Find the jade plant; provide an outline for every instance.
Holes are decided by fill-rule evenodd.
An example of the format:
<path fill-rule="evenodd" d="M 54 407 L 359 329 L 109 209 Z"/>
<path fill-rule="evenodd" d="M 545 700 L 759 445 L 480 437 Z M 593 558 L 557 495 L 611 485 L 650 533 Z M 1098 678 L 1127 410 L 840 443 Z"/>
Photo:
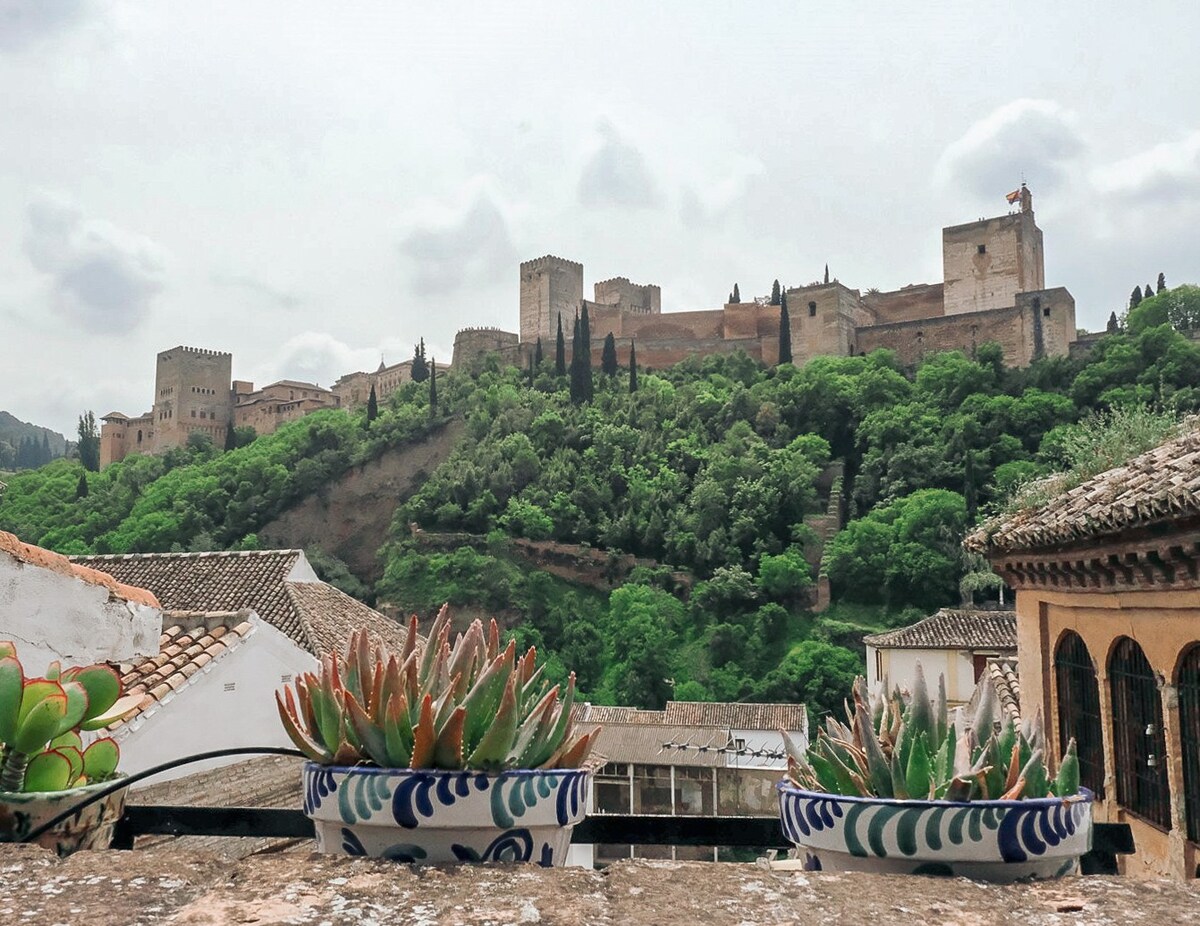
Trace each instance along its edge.
<path fill-rule="evenodd" d="M 1080 791 L 1079 766 L 1075 742 L 1071 740 L 1055 776 L 1051 777 L 1046 758 L 1044 724 L 1040 711 L 1017 726 L 1010 717 L 1000 721 L 994 688 L 985 679 L 978 688 L 972 717 L 962 708 L 948 712 L 944 680 L 940 677 L 936 698 L 932 701 L 919 663 L 911 694 L 906 697 L 897 688 L 888 696 L 883 689 L 870 694 L 862 676 L 855 680 L 852 704 L 846 703 L 846 724 L 829 717 L 805 753 L 784 733 L 790 782 L 806 790 L 878 798 L 970 800 L 1072 797 Z"/>
<path fill-rule="evenodd" d="M 451 644 L 449 611 L 443 606 L 425 640 L 418 635 L 415 615 L 410 621 L 401 651 L 392 652 L 361 629 L 352 635 L 344 658 L 336 653 L 324 655 L 319 673 L 305 673 L 276 695 L 281 721 L 296 747 L 315 762 L 331 765 L 373 764 L 385 768 L 501 770 L 575 768 L 583 763 L 599 732 L 575 734 L 571 717 L 576 682 L 572 673 L 560 698 L 560 686 L 550 686 L 537 665 L 535 647 L 518 658 L 514 640 L 501 650 L 499 628 L 493 619 L 486 634 L 478 619 Z"/>
<path fill-rule="evenodd" d="M 0 641 L 0 792 L 39 792 L 64 790 L 113 777 L 119 760 L 119 748 L 114 740 L 103 736 L 84 748 L 81 732 L 98 730 L 128 714 L 140 699 L 136 696 L 122 698 L 121 680 L 114 670 L 103 664 L 63 669 L 58 661 L 51 662 L 44 677 L 26 677 L 13 642 Z"/>

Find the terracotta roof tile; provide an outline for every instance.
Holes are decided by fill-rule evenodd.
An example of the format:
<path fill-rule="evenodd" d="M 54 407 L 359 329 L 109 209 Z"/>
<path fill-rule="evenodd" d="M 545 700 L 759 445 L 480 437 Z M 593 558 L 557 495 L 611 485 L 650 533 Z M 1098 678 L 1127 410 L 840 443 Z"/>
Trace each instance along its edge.
<path fill-rule="evenodd" d="M 577 706 L 573 714 L 576 723 L 611 726 L 632 725 L 662 728 L 687 727 L 711 731 L 715 729 L 760 730 L 774 733 L 781 729 L 792 731 L 807 731 L 807 714 L 804 704 L 764 703 L 686 702 L 669 701 L 663 711 L 657 711 L 618 706 L 608 706 L 585 703 Z"/>
<path fill-rule="evenodd" d="M 277 550 L 175 554 L 129 554 L 71 557 L 74 562 L 107 570 L 118 579 L 152 589 L 167 610 L 194 612 L 227 612 L 249 609 L 301 644 L 308 646 L 299 619 L 287 595 L 284 582 L 303 554 L 298 550 Z"/>
<path fill-rule="evenodd" d="M 171 624 L 163 631 L 160 641 L 161 655 L 115 665 L 127 693 L 144 695 L 137 711 L 109 729 L 116 729 L 163 702 L 185 686 L 202 668 L 238 646 L 253 633 L 254 626 L 247 611 L 234 612 L 173 614 L 164 615 L 164 623 Z"/>
<path fill-rule="evenodd" d="M 406 628 L 327 583 L 287 581 L 304 553 L 298 550 L 280 550 L 178 554 L 131 554 L 72 558 L 77 562 L 101 566 L 123 580 L 140 583 L 153 590 L 168 609 L 181 611 L 224 612 L 248 608 L 315 655 L 344 647 L 352 630 L 364 626 L 397 649 L 402 645 Z"/>
<path fill-rule="evenodd" d="M 973 610 L 943 609 L 912 625 L 887 632 L 864 636 L 864 643 L 881 648 L 925 649 L 991 649 L 1016 650 L 1016 622 L 1014 612 Z"/>
<path fill-rule="evenodd" d="M 21 541 L 11 533 L 0 531 L 0 552 L 6 553 L 22 563 L 36 566 L 76 578 L 89 584 L 102 586 L 109 590 L 109 596 L 156 608 L 160 607 L 159 601 L 152 592 L 135 584 L 124 584 L 112 575 L 87 566 L 75 563 L 63 555 Z"/>
<path fill-rule="evenodd" d="M 387 648 L 398 652 L 403 646 L 407 632 L 407 627 L 383 615 L 349 595 L 326 583 L 293 583 L 287 583 L 286 591 L 314 654 L 343 649 L 353 630 L 364 628 L 382 638 Z"/>
<path fill-rule="evenodd" d="M 1016 723 L 1020 723 L 1020 685 L 1016 659 L 996 658 L 988 660 L 988 669 L 989 677 L 996 692 L 1004 717 L 1010 718 Z"/>
<path fill-rule="evenodd" d="M 1024 510 L 986 523 L 963 541 L 966 548 L 991 555 L 1061 546 L 1119 532 L 1183 518 L 1200 516 L 1200 420 L 1194 419 L 1188 423 L 1186 433 L 1097 476 L 1064 493 L 1043 507 Z"/>

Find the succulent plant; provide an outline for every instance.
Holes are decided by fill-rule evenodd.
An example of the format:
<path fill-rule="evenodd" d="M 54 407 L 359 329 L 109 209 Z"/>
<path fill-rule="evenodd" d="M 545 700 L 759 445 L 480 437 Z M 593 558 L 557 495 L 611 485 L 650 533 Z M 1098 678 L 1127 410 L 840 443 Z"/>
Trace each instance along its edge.
<path fill-rule="evenodd" d="M 387 768 L 464 769 L 499 771 L 514 768 L 577 768 L 583 763 L 599 731 L 574 735 L 571 713 L 576 688 L 573 673 L 560 700 L 560 686 L 549 686 L 536 662 L 535 647 L 518 658 L 514 640 L 501 650 L 498 626 L 493 619 L 486 634 L 478 619 L 451 644 L 449 610 L 443 606 L 426 639 L 418 637 L 416 616 L 411 619 L 401 652 L 393 653 L 363 630 L 353 633 L 344 659 L 335 653 L 324 656 L 319 673 L 305 673 L 276 695 L 281 721 L 297 748 L 316 763 L 343 765 L 368 763 Z"/>
<path fill-rule="evenodd" d="M 44 677 L 27 678 L 12 641 L 0 641 L 0 792 L 58 791 L 109 778 L 116 770 L 120 751 L 115 741 L 105 736 L 84 747 L 80 732 L 98 730 L 124 716 L 137 706 L 138 696 L 123 697 L 119 675 L 105 664 L 63 669 L 58 661 L 51 662 Z"/>
<path fill-rule="evenodd" d="M 897 687 L 889 697 L 882 690 L 870 694 L 862 676 L 855 680 L 852 705 L 847 703 L 845 725 L 830 716 L 804 754 L 784 732 L 790 782 L 806 790 L 880 798 L 966 800 L 1071 797 L 1079 792 L 1079 765 L 1075 742 L 1071 740 L 1055 777 L 1051 778 L 1046 758 L 1044 722 L 1040 711 L 1017 727 L 1010 717 L 999 721 L 995 691 L 985 677 L 978 688 L 974 716 L 968 719 L 965 708 L 956 708 L 953 717 L 947 709 L 944 677 L 940 677 L 936 699 L 931 701 L 922 669 L 918 663 L 911 695 L 904 697 Z"/>

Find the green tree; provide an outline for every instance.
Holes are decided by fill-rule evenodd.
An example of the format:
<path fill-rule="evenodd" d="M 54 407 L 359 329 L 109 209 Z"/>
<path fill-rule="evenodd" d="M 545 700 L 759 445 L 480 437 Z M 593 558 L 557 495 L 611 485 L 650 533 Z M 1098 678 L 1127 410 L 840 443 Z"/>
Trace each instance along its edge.
<path fill-rule="evenodd" d="M 591 402 L 594 397 L 594 388 L 590 322 L 586 301 L 582 307 L 580 319 L 580 371 L 582 391 L 585 401 Z"/>
<path fill-rule="evenodd" d="M 414 355 L 411 363 L 410 374 L 412 380 L 419 383 L 427 380 L 430 376 L 430 369 L 426 359 L 426 349 L 422 337 L 414 347 Z"/>
<path fill-rule="evenodd" d="M 1144 288 L 1143 298 L 1147 299 L 1151 298 L 1154 294 L 1152 289 L 1149 283 L 1147 283 Z"/>
<path fill-rule="evenodd" d="M 540 369 L 543 362 L 543 349 L 541 336 L 539 336 L 536 341 L 534 353 L 534 363 L 536 368 Z"/>
<path fill-rule="evenodd" d="M 368 427 L 377 419 L 379 413 L 377 396 L 375 384 L 372 383 L 370 389 L 367 405 L 366 416 L 366 423 Z M 417 379 L 414 375 L 413 379 L 418 382 L 423 381 Z"/>
<path fill-rule="evenodd" d="M 80 473 L 75 494 L 76 499 L 83 499 L 87 497 L 89 493 L 89 487 L 87 477 L 87 471 L 86 469 Z"/>
<path fill-rule="evenodd" d="M 771 601 L 792 604 L 800 602 L 812 584 L 812 571 L 801 550 L 793 547 L 777 555 L 765 554 L 760 559 L 757 584 L 764 596 Z"/>
<path fill-rule="evenodd" d="M 739 288 L 736 282 L 735 283 L 729 299 L 730 304 L 740 304 L 741 301 Z"/>
<path fill-rule="evenodd" d="M 629 391 L 631 394 L 637 392 L 638 388 L 638 379 L 635 343 L 631 338 L 629 368 L 630 373 L 629 384 Z"/>
<path fill-rule="evenodd" d="M 100 462 L 100 436 L 93 412 L 89 410 L 79 417 L 77 430 L 78 440 L 78 450 L 80 461 L 86 471 L 99 472 Z M 48 462 L 48 445 L 46 459 L 39 462 L 43 463 Z"/>
<path fill-rule="evenodd" d="M 430 366 L 429 374 L 429 410 L 430 418 L 436 417 L 438 410 L 438 395 L 436 377 L 436 360 L 434 359 Z"/>
<path fill-rule="evenodd" d="M 780 305 L 781 293 L 781 289 L 779 280 L 775 279 L 772 286 L 770 301 L 770 305 Z"/>
<path fill-rule="evenodd" d="M 608 376 L 615 376 L 619 368 L 614 336 L 610 331 L 605 338 L 602 354 L 601 363 L 601 369 L 604 374 Z"/>
<path fill-rule="evenodd" d="M 1106 326 L 1106 333 L 1112 334 L 1120 332 L 1120 324 L 1116 312 L 1114 311 L 1111 313 Z"/>
<path fill-rule="evenodd" d="M 775 669 L 769 671 L 754 692 L 754 700 L 761 701 L 805 704 L 811 716 L 818 724 L 825 715 L 841 716 L 842 703 L 850 697 L 855 677 L 863 672 L 862 662 L 854 652 L 839 646 L 816 640 L 808 640 L 795 645 Z"/>
<path fill-rule="evenodd" d="M 673 682 L 671 656 L 677 641 L 676 628 L 682 623 L 683 609 L 679 601 L 665 592 L 644 585 L 626 584 L 611 592 L 607 620 L 608 636 L 614 645 L 611 668 L 612 690 L 617 703 L 650 709 L 662 709 L 672 694 Z"/>
<path fill-rule="evenodd" d="M 1129 310 L 1135 308 L 1139 305 L 1143 298 L 1143 295 L 1140 286 L 1135 286 L 1131 294 L 1129 305 Z"/>
<path fill-rule="evenodd" d="M 562 324 L 561 312 L 557 317 L 558 321 L 557 328 L 555 366 L 555 374 L 560 377 L 566 375 L 565 350 L 565 345 Z"/>
<path fill-rule="evenodd" d="M 785 294 L 780 299 L 779 348 L 779 364 L 789 364 L 793 362 L 791 339 L 790 317 Z"/>
<path fill-rule="evenodd" d="M 1161 271 L 1158 275 L 1156 289 L 1156 293 L 1160 293 L 1166 290 L 1165 274 Z"/>

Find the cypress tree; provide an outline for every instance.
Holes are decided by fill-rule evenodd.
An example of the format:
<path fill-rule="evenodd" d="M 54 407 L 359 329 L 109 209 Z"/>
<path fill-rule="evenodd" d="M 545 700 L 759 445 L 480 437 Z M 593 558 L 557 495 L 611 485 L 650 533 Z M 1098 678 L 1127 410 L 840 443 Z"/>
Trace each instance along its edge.
<path fill-rule="evenodd" d="M 416 382 L 424 382 L 429 376 L 429 366 L 426 359 L 426 349 L 422 337 L 418 344 L 414 346 L 414 355 L 411 366 L 410 373 L 412 380 Z"/>
<path fill-rule="evenodd" d="M 87 497 L 89 492 L 89 488 L 87 479 L 86 470 L 81 472 L 77 485 L 75 495 L 76 499 L 81 499 Z"/>
<path fill-rule="evenodd" d="M 375 384 L 372 382 L 369 394 L 367 405 L 367 410 L 366 423 L 368 427 L 378 416 L 378 404 Z"/>
<path fill-rule="evenodd" d="M 436 382 L 436 360 L 434 359 L 430 365 L 429 370 L 429 392 L 430 414 L 431 418 L 435 417 L 437 413 L 438 400 Z"/>
<path fill-rule="evenodd" d="M 824 271 L 824 284 L 828 284 L 830 282 L 829 275 L 829 268 L 827 262 Z"/>
<path fill-rule="evenodd" d="M 1157 279 L 1156 292 L 1159 293 L 1163 292 L 1166 288 L 1165 277 L 1164 273 L 1160 272 Z"/>
<path fill-rule="evenodd" d="M 51 461 L 52 455 L 48 439 L 48 434 L 43 433 L 42 450 L 42 462 L 47 463 Z M 97 439 L 97 451 L 98 449 L 98 437 Z"/>
<path fill-rule="evenodd" d="M 785 297 L 780 305 L 779 342 L 779 364 L 789 363 L 793 362 L 789 313 Z"/>
<path fill-rule="evenodd" d="M 781 295 L 781 289 L 779 280 L 775 279 L 772 287 L 770 305 L 780 305 Z"/>
<path fill-rule="evenodd" d="M 558 316 L 558 325 L 556 343 L 555 374 L 560 377 L 566 374 L 565 353 L 565 345 L 561 317 L 561 312 Z"/>
<path fill-rule="evenodd" d="M 737 283 L 735 282 L 731 295 L 730 302 L 733 304 L 740 304 L 740 293 L 739 288 Z"/>
<path fill-rule="evenodd" d="M 580 320 L 577 314 L 574 320 L 572 347 L 572 357 L 570 367 L 569 394 L 572 404 L 582 404 L 584 397 L 584 392 L 580 370 L 581 354 L 581 339 Z"/>
<path fill-rule="evenodd" d="M 1143 298 L 1142 292 L 1140 286 L 1135 286 L 1131 294 L 1129 308 L 1132 309 L 1139 305 Z"/>
<path fill-rule="evenodd" d="M 535 384 L 535 363 L 533 354 L 531 353 L 529 357 L 528 368 L 528 385 L 530 389 L 533 389 Z"/>
<path fill-rule="evenodd" d="M 1152 298 L 1154 294 L 1149 284 L 1145 284 L 1144 297 L 1145 299 Z"/>
<path fill-rule="evenodd" d="M 231 421 L 227 426 L 224 443 L 224 447 L 225 453 L 236 449 L 236 437 L 234 425 Z"/>
<path fill-rule="evenodd" d="M 589 314 L 586 303 L 583 303 L 580 324 L 581 357 L 580 366 L 580 373 L 583 396 L 586 401 L 591 401 L 594 396 L 594 388 Z"/>
<path fill-rule="evenodd" d="M 1119 330 L 1119 321 L 1114 310 L 1110 315 L 1106 328 L 1106 333 L 1117 333 Z"/>
<path fill-rule="evenodd" d="M 629 368 L 630 373 L 629 382 L 629 390 L 631 394 L 638 390 L 638 383 L 635 340 L 634 342 L 631 338 Z"/>
<path fill-rule="evenodd" d="M 614 376 L 618 370 L 618 362 L 615 345 L 615 340 L 612 332 L 609 332 L 605 339 L 602 353 L 601 366 L 602 372 L 609 377 Z"/>
<path fill-rule="evenodd" d="M 543 349 L 541 336 L 539 336 L 536 341 L 534 356 L 534 362 L 536 367 L 540 368 L 543 362 Z"/>

